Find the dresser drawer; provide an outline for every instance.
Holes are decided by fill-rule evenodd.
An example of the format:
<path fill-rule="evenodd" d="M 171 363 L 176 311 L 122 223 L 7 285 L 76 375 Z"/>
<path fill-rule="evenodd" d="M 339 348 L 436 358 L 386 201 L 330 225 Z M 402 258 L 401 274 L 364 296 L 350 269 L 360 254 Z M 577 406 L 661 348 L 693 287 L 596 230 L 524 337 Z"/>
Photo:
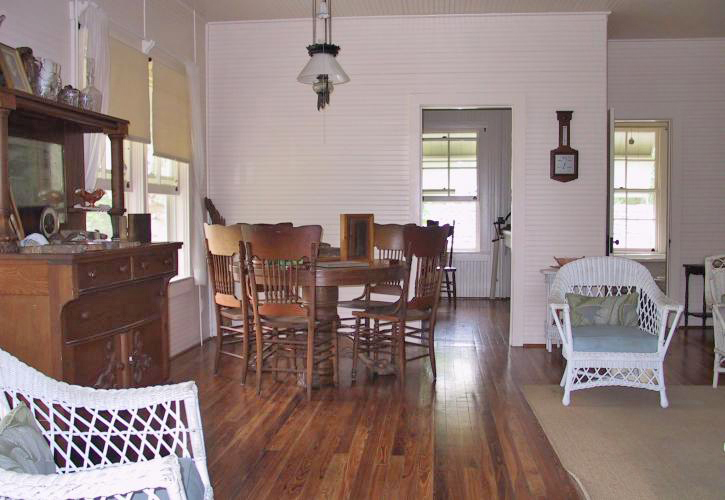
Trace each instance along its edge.
<path fill-rule="evenodd" d="M 150 254 L 133 255 L 133 277 L 138 278 L 162 274 L 172 273 L 176 273 L 176 250 L 161 252 Z"/>
<path fill-rule="evenodd" d="M 64 339 L 66 343 L 81 340 L 108 332 L 122 329 L 141 321 L 159 317 L 162 311 L 161 307 L 165 293 L 165 282 L 162 278 L 147 282 L 129 285 L 107 290 L 103 290 L 83 295 L 65 306 L 62 313 Z"/>
<path fill-rule="evenodd" d="M 130 280 L 132 276 L 131 271 L 131 261 L 130 257 L 124 257 L 113 259 L 80 263 L 77 267 L 78 277 L 78 285 L 81 290 L 113 284 Z"/>

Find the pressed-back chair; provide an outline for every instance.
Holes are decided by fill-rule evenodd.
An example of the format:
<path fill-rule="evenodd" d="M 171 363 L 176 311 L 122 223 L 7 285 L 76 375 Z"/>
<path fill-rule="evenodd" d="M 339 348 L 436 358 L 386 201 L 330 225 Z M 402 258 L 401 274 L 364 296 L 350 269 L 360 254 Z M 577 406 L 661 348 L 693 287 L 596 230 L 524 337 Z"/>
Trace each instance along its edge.
<path fill-rule="evenodd" d="M 375 223 L 373 237 L 375 258 L 402 261 L 406 260 L 404 232 L 406 226 L 416 226 L 412 224 L 381 224 Z M 356 310 L 365 310 L 371 308 L 378 308 L 392 305 L 399 299 L 401 292 L 401 282 L 396 281 L 365 285 L 362 295 L 353 299 L 338 302 L 339 307 Z M 369 354 L 375 350 L 371 348 L 372 337 L 366 334 L 370 330 L 366 328 L 360 332 L 358 349 L 363 353 Z M 353 340 L 355 329 L 354 323 L 355 317 L 340 318 L 341 333 Z M 391 300 L 375 300 L 371 298 L 373 294 L 391 297 Z M 369 326 L 369 320 L 364 318 L 365 326 Z M 376 329 L 381 325 L 376 324 Z"/>
<path fill-rule="evenodd" d="M 713 378 L 713 387 L 717 388 L 719 373 L 725 373 L 725 254 L 707 257 L 705 260 L 706 285 L 706 304 L 712 308 L 712 312 L 714 333 L 714 355 Z"/>
<path fill-rule="evenodd" d="M 243 243 L 248 240 L 249 234 L 259 228 L 276 228 L 280 229 L 287 228 L 292 228 L 293 224 L 290 222 L 282 222 L 273 224 L 267 223 L 256 223 L 252 224 L 248 223 L 237 223 L 241 231 Z"/>
<path fill-rule="evenodd" d="M 229 226 L 204 224 L 210 282 L 214 298 L 214 305 L 217 319 L 216 352 L 214 364 L 214 372 L 218 373 L 221 356 L 224 355 L 241 359 L 243 364 L 241 383 L 245 383 L 249 365 L 253 358 L 250 354 L 253 331 L 250 327 L 248 319 L 248 305 L 242 293 L 238 299 L 235 287 L 234 267 L 238 259 L 242 259 L 244 250 L 242 242 L 242 236 L 239 226 L 235 225 Z M 233 351 L 224 348 L 238 343 L 242 343 L 242 354 Z"/>
<path fill-rule="evenodd" d="M 436 374 L 434 343 L 437 310 L 439 305 L 443 266 L 446 261 L 446 243 L 449 232 L 449 225 L 424 227 L 408 226 L 404 228 L 404 239 L 406 250 L 405 264 L 415 270 L 414 279 L 408 272 L 399 288 L 399 299 L 395 304 L 353 312 L 356 318 L 355 333 L 353 343 L 353 366 L 352 379 L 356 377 L 360 339 L 365 335 L 369 337 L 369 349 L 375 357 L 382 353 L 390 353 L 391 359 L 396 365 L 400 380 L 404 382 L 406 362 L 429 356 L 434 379 Z M 406 353 L 406 346 L 424 348 L 426 352 L 409 357 Z M 372 327 L 362 324 L 365 320 L 374 322 Z M 389 324 L 390 328 L 381 328 L 380 324 Z M 419 327 L 410 322 L 421 322 Z"/>
<path fill-rule="evenodd" d="M 402 261 L 405 257 L 405 246 L 404 229 L 415 224 L 380 224 L 374 223 L 374 246 L 375 258 Z M 381 307 L 390 305 L 400 296 L 400 283 L 396 282 L 383 283 L 366 285 L 362 295 L 354 299 L 339 302 L 337 306 L 353 309 L 365 309 L 371 307 Z M 377 294 L 397 297 L 394 301 L 371 300 L 371 294 Z"/>
<path fill-rule="evenodd" d="M 457 307 L 457 289 L 456 276 L 457 268 L 453 264 L 453 253 L 455 226 L 455 220 L 453 220 L 449 230 L 448 251 L 446 264 L 443 268 L 443 278 L 440 291 L 445 293 L 449 302 L 450 302 L 452 298 L 454 309 Z M 427 220 L 427 226 L 438 226 L 440 222 L 433 220 Z"/>
<path fill-rule="evenodd" d="M 272 227 L 256 227 L 247 235 L 245 264 L 247 270 L 245 282 L 245 289 L 254 312 L 257 354 L 257 392 L 261 392 L 261 372 L 304 374 L 308 398 L 310 400 L 314 374 L 322 375 L 320 364 L 332 361 L 333 379 L 337 384 L 337 353 L 336 318 L 321 320 L 317 317 L 315 279 L 317 251 L 322 231 L 320 226 L 303 226 L 292 228 Z M 285 357 L 285 368 L 280 368 L 279 361 Z M 321 329 L 327 329 L 330 335 L 320 335 Z M 302 356 L 303 366 L 298 367 L 298 356 Z"/>

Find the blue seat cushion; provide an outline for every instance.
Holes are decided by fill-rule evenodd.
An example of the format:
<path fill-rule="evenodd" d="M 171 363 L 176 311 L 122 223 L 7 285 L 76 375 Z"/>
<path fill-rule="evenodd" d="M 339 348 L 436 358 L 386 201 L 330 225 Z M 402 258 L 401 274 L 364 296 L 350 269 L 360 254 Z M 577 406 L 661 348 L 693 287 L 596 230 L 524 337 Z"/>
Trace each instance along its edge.
<path fill-rule="evenodd" d="M 636 327 L 629 327 L 610 325 L 572 326 L 573 350 L 579 352 L 604 352 L 627 353 L 655 353 L 658 349 L 658 337 L 645 332 Z"/>
<path fill-rule="evenodd" d="M 205 489 L 199 473 L 192 458 L 185 458 L 179 458 L 179 463 L 181 471 L 183 486 L 188 500 L 204 500 Z M 162 500 L 168 500 L 169 496 L 165 489 L 156 489 L 155 494 Z M 149 496 L 142 492 L 137 492 L 132 495 L 131 500 L 147 500 Z"/>

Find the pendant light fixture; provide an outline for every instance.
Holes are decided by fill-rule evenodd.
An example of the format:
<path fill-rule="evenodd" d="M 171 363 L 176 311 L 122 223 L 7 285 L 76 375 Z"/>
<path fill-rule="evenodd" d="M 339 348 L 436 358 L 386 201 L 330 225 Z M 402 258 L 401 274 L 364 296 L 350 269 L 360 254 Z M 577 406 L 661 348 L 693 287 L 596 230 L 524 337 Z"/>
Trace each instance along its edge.
<path fill-rule="evenodd" d="M 296 79 L 302 84 L 312 84 L 312 89 L 318 95 L 317 106 L 318 111 L 323 109 L 330 103 L 330 94 L 334 91 L 334 84 L 342 84 L 351 80 L 336 60 L 340 47 L 332 43 L 331 31 L 332 19 L 332 0 L 320 0 L 318 5 L 318 0 L 312 0 L 313 14 L 312 13 L 313 31 L 312 44 L 307 47 L 310 59 Z M 317 28 L 319 22 L 325 38 L 317 39 Z"/>

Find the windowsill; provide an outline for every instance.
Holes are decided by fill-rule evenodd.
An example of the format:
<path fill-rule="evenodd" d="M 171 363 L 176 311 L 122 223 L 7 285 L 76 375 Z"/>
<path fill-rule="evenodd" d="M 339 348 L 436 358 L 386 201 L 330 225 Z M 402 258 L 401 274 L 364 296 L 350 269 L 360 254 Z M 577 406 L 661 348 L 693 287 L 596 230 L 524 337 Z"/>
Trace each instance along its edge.
<path fill-rule="evenodd" d="M 660 253 L 638 253 L 616 252 L 612 254 L 614 256 L 627 258 L 638 261 L 662 262 L 666 261 L 666 254 Z"/>

